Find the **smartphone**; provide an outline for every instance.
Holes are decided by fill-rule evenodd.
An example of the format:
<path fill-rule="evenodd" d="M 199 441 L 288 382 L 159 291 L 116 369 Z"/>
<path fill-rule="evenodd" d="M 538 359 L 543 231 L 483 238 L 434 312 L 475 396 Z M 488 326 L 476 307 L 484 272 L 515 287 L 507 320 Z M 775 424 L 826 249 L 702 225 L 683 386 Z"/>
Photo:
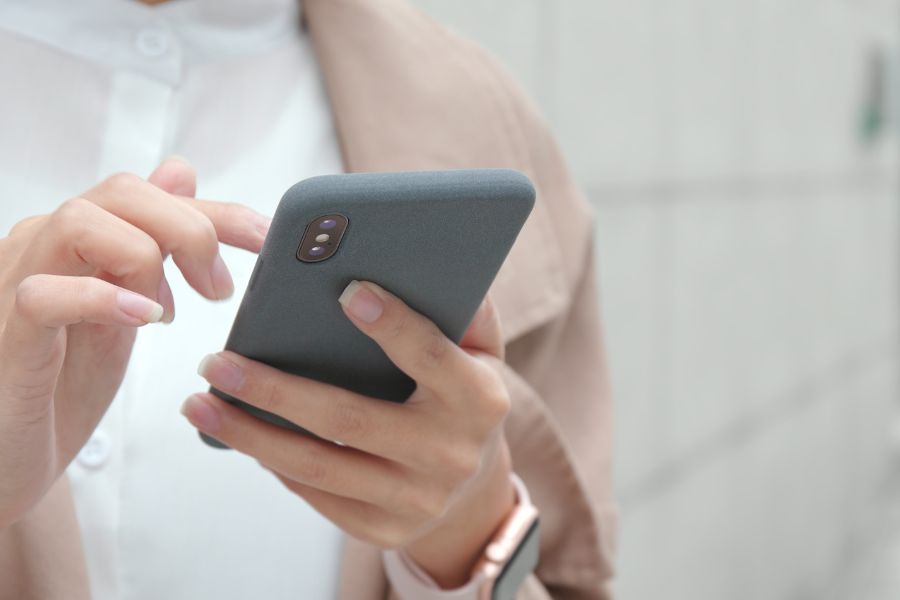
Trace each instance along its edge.
<path fill-rule="evenodd" d="M 345 315 L 337 299 L 351 280 L 369 280 L 383 287 L 434 322 L 449 339 L 459 342 L 528 217 L 535 201 L 535 189 L 525 174 L 505 169 L 466 170 L 352 174 L 315 177 L 292 186 L 281 199 L 224 348 L 290 373 L 332 384 L 384 401 L 403 402 L 415 391 L 416 383 L 394 365 L 375 342 L 358 330 Z M 212 393 L 257 417 L 296 431 L 306 431 L 296 424 L 211 388 Z M 201 433 L 203 440 L 214 447 L 226 447 L 214 438 Z"/>

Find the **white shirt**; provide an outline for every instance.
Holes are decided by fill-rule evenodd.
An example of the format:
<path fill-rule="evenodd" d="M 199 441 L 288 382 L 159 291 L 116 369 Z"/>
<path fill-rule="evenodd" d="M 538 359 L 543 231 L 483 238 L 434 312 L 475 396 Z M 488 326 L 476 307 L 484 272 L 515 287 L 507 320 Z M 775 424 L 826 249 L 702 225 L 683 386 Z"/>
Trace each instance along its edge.
<path fill-rule="evenodd" d="M 299 28 L 298 0 L 177 0 L 152 8 L 130 0 L 0 0 L 0 197 L 0 228 L 4 232 L 25 216 L 47 212 L 118 170 L 148 175 L 164 155 L 186 155 L 199 171 L 199 197 L 240 201 L 270 216 L 284 190 L 307 176 L 341 171 L 341 158 L 329 108 L 310 44 Z M 253 460 L 236 452 L 208 449 L 178 410 L 187 395 L 208 387 L 194 372 L 203 355 L 221 349 L 256 257 L 227 247 L 222 254 L 234 277 L 237 292 L 231 301 L 211 304 L 190 289 L 170 262 L 166 266 L 176 301 L 176 320 L 171 326 L 151 325 L 140 331 L 124 384 L 88 444 L 68 469 L 83 537 L 95 600 L 264 599 L 325 599 L 335 596 L 342 534 Z"/>

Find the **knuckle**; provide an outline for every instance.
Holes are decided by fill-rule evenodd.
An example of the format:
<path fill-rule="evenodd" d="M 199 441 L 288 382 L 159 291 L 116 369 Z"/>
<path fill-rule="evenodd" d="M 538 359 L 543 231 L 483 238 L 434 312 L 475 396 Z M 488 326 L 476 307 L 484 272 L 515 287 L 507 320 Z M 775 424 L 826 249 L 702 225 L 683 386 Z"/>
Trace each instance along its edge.
<path fill-rule="evenodd" d="M 344 399 L 335 401 L 333 412 L 333 419 L 330 425 L 330 433 L 338 440 L 345 442 L 366 437 L 370 429 L 370 421 L 366 412 L 360 405 L 352 401 Z"/>
<path fill-rule="evenodd" d="M 148 240 L 147 243 L 136 245 L 136 256 L 135 258 L 137 267 L 142 271 L 162 271 L 162 267 L 163 259 L 162 254 L 158 246 L 154 243 Z"/>
<path fill-rule="evenodd" d="M 11 382 L 7 381 L 0 384 L 0 398 L 17 400 L 23 402 L 31 403 L 28 410 L 17 416 L 25 420 L 24 424 L 28 425 L 35 424 L 45 417 L 51 406 L 38 404 L 52 396 L 56 385 L 56 379 L 41 377 L 29 382 Z M 32 369 L 36 372 L 40 372 L 52 364 L 52 358 L 39 363 Z"/>
<path fill-rule="evenodd" d="M 11 238 L 21 232 L 33 218 L 27 218 L 19 221 L 13 224 L 11 228 L 9 229 L 6 237 Z"/>
<path fill-rule="evenodd" d="M 51 217 L 51 222 L 53 226 L 66 232 L 71 232 L 80 231 L 85 221 L 86 213 L 95 207 L 90 201 L 80 197 L 76 197 L 65 201 L 55 210 Z"/>
<path fill-rule="evenodd" d="M 184 233 L 189 239 L 197 241 L 210 247 L 215 247 L 218 243 L 218 239 L 214 225 L 206 216 L 201 213 L 195 211 L 195 218 L 184 221 Z"/>
<path fill-rule="evenodd" d="M 387 333 L 388 337 L 392 339 L 399 339 L 404 335 L 408 328 L 409 320 L 409 314 L 405 311 L 401 310 L 395 312 L 391 323 Z"/>
<path fill-rule="evenodd" d="M 129 250 L 129 262 L 123 270 L 124 274 L 129 274 L 151 272 L 162 272 L 162 267 L 163 259 L 161 251 L 157 244 L 148 238 L 142 238 L 139 240 L 134 240 Z"/>
<path fill-rule="evenodd" d="M 479 453 L 474 451 L 463 450 L 456 453 L 453 459 L 448 462 L 451 473 L 457 481 L 462 482 L 468 481 L 477 474 L 480 468 L 481 458 Z"/>
<path fill-rule="evenodd" d="M 19 221 L 12 226 L 8 232 L 7 237 L 10 238 L 23 234 L 34 225 L 44 220 L 45 216 L 41 215 L 37 215 L 26 218 Z"/>
<path fill-rule="evenodd" d="M 482 318 L 488 321 L 492 321 L 498 318 L 497 310 L 491 294 L 489 292 L 486 296 L 481 306 L 482 314 Z"/>
<path fill-rule="evenodd" d="M 298 452 L 293 465 L 294 470 L 298 478 L 305 483 L 314 486 L 320 485 L 325 481 L 328 471 L 325 464 L 323 455 L 321 451 L 313 448 L 308 448 Z"/>
<path fill-rule="evenodd" d="M 498 317 L 495 306 L 489 293 L 484 299 L 478 309 L 475 318 L 473 319 L 473 323 L 476 327 L 483 328 L 493 326 Z"/>
<path fill-rule="evenodd" d="M 106 190 L 115 195 L 126 195 L 131 194 L 143 184 L 144 180 L 135 174 L 128 172 L 119 172 L 110 176 L 101 184 Z"/>
<path fill-rule="evenodd" d="M 21 281 L 16 288 L 15 299 L 15 305 L 18 313 L 26 318 L 33 318 L 37 316 L 39 300 L 43 294 L 47 281 L 47 275 L 36 274 L 28 276 Z"/>
<path fill-rule="evenodd" d="M 449 495 L 435 486 L 433 489 L 423 490 L 410 494 L 408 502 L 412 507 L 415 513 L 428 521 L 440 519 L 446 514 L 449 504 Z"/>
<path fill-rule="evenodd" d="M 390 550 L 402 548 L 407 545 L 410 536 L 407 530 L 407 528 L 395 523 L 380 523 L 369 534 L 372 543 L 381 548 Z"/>
<path fill-rule="evenodd" d="M 269 412 L 276 414 L 281 414 L 286 400 L 284 389 L 274 378 L 262 378 L 257 385 L 259 391 L 257 400 L 260 408 Z M 248 373 L 248 379 L 254 376 Z"/>
<path fill-rule="evenodd" d="M 75 282 L 72 290 L 73 296 L 80 298 L 84 305 L 94 306 L 103 303 L 105 296 L 105 290 L 102 283 L 98 279 L 87 277 L 82 277 Z"/>
<path fill-rule="evenodd" d="M 433 326 L 429 327 L 422 342 L 420 350 L 417 354 L 418 366 L 426 369 L 439 367 L 445 363 L 450 347 L 447 339 L 440 330 Z"/>
<path fill-rule="evenodd" d="M 450 479 L 456 483 L 463 483 L 472 478 L 478 471 L 480 467 L 480 453 L 473 449 L 468 448 L 466 444 L 457 441 L 453 444 L 446 444 L 435 448 L 432 460 L 435 466 L 441 471 L 447 473 Z"/>
<path fill-rule="evenodd" d="M 480 414 L 484 416 L 491 430 L 504 420 L 511 410 L 512 406 L 511 398 L 505 384 L 500 376 L 491 366 L 478 363 L 475 375 L 475 382 Z"/>
<path fill-rule="evenodd" d="M 508 415 L 511 409 L 511 400 L 507 391 L 503 388 L 494 389 L 485 395 L 482 403 L 484 413 L 492 427 L 492 428 L 503 422 Z"/>

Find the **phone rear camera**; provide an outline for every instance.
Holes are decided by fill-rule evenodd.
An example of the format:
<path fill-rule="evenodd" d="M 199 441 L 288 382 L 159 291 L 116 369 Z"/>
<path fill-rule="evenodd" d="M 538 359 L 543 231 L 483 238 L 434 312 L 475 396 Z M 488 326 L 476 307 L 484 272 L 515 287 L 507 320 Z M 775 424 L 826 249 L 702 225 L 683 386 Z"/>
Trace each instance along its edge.
<path fill-rule="evenodd" d="M 299 261 L 310 263 L 317 263 L 330 259 L 339 249 L 340 244 L 349 224 L 347 217 L 338 213 L 332 213 L 319 216 L 307 222 L 306 228 L 300 242 L 296 256 Z"/>

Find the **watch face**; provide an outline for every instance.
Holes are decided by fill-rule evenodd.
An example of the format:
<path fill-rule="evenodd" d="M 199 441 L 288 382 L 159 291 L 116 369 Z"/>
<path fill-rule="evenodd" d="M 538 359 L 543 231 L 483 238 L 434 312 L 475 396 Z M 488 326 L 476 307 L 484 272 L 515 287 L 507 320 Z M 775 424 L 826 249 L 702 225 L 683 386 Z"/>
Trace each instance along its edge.
<path fill-rule="evenodd" d="M 516 551 L 499 575 L 495 582 L 491 596 L 492 600 L 514 600 L 519 588 L 528 575 L 533 572 L 537 565 L 539 556 L 539 520 L 536 519 L 529 529 Z"/>

